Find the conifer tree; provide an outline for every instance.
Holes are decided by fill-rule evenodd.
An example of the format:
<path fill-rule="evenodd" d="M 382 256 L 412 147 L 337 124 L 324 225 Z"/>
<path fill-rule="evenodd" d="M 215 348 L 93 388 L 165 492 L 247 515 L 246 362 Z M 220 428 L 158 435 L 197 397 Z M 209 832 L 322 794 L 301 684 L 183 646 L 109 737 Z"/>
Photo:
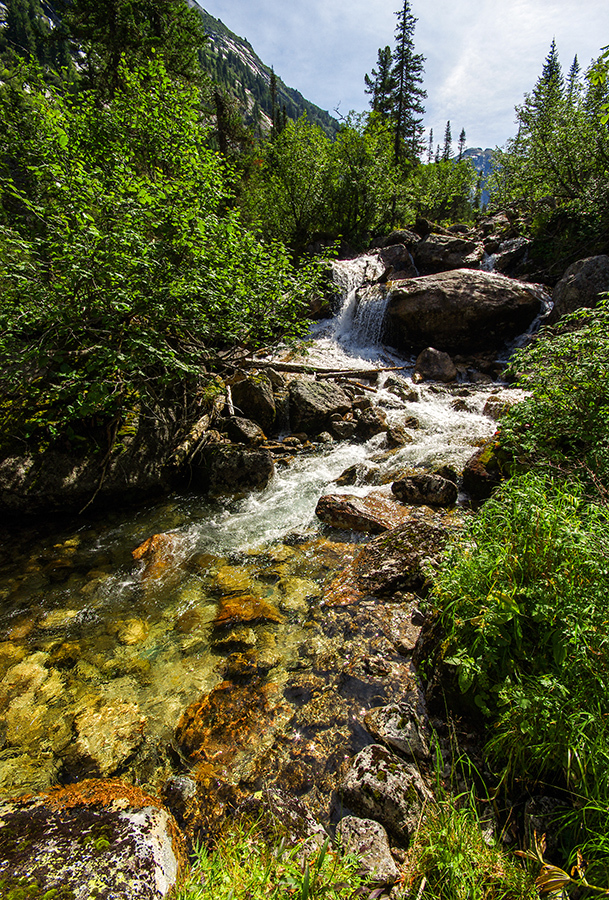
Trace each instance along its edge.
<path fill-rule="evenodd" d="M 451 124 L 449 119 L 446 124 L 444 139 L 444 144 L 442 154 L 442 158 L 444 162 L 450 160 L 452 153 L 452 139 Z"/>
<path fill-rule="evenodd" d="M 404 0 L 402 9 L 396 13 L 398 21 L 396 29 L 396 48 L 393 55 L 394 63 L 392 74 L 395 81 L 393 96 L 394 142 L 394 160 L 396 165 L 405 159 L 410 164 L 416 164 L 423 150 L 422 139 L 423 130 L 422 121 L 424 110 L 422 103 L 427 94 L 422 88 L 424 66 L 425 58 L 420 54 L 415 53 L 414 44 L 414 31 L 417 20 L 411 13 L 409 0 Z"/>
<path fill-rule="evenodd" d="M 462 128 L 459 138 L 458 149 L 458 159 L 459 163 L 462 160 L 465 149 L 466 143 L 466 133 L 464 128 Z"/>
<path fill-rule="evenodd" d="M 391 116 L 393 108 L 393 95 L 395 88 L 395 81 L 392 70 L 393 64 L 393 57 L 391 49 L 388 45 L 378 50 L 377 69 L 371 69 L 371 76 L 365 74 L 366 93 L 371 95 L 370 105 L 373 110 L 378 113 L 386 120 Z"/>
<path fill-rule="evenodd" d="M 427 158 L 427 163 L 429 164 L 433 161 L 434 153 L 434 137 L 433 128 L 430 128 L 428 147 Z"/>

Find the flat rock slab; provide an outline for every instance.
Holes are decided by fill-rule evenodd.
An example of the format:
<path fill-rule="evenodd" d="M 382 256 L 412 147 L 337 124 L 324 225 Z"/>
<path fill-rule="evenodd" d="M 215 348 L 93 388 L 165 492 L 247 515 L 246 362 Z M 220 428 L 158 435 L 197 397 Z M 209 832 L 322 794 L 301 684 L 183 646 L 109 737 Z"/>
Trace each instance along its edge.
<path fill-rule="evenodd" d="M 331 494 L 322 496 L 318 502 L 315 514 L 326 524 L 337 528 L 373 534 L 379 534 L 392 528 L 407 520 L 411 512 L 386 492 L 377 491 L 369 493 L 365 498 L 352 495 Z"/>
<path fill-rule="evenodd" d="M 378 883 L 390 885 L 394 884 L 399 877 L 399 870 L 391 854 L 387 832 L 378 822 L 370 819 L 363 819 L 352 816 L 346 816 L 337 824 L 336 835 L 343 852 L 355 854 L 359 856 L 364 867 L 369 871 L 371 879 Z"/>
<path fill-rule="evenodd" d="M 173 818 L 152 799 L 136 788 L 118 781 L 90 780 L 39 796 L 0 803 L 0 896 L 7 897 L 24 880 L 39 892 L 30 896 L 41 896 L 54 889 L 62 900 L 122 900 L 159 900 L 166 897 L 178 880 L 185 860 L 184 841 Z"/>
<path fill-rule="evenodd" d="M 424 803 L 433 801 L 433 796 L 424 783 L 416 765 L 401 760 L 385 747 L 377 744 L 373 744 L 366 747 L 355 757 L 342 785 L 345 804 L 361 816 L 368 817 L 380 823 L 400 841 L 406 842 L 417 826 Z"/>

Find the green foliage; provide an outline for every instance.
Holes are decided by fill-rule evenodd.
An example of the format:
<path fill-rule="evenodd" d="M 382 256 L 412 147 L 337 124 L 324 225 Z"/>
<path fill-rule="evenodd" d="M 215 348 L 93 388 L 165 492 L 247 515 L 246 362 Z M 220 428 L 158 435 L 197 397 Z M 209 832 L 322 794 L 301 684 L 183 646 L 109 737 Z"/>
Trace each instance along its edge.
<path fill-rule="evenodd" d="M 411 215 L 420 215 L 439 223 L 450 223 L 468 221 L 473 218 L 473 200 L 476 188 L 477 174 L 471 162 L 465 159 L 459 160 L 443 159 L 437 162 L 418 166 L 411 174 L 406 184 L 406 204 L 412 211 Z"/>
<path fill-rule="evenodd" d="M 501 848 L 496 838 L 486 839 L 483 825 L 473 790 L 458 796 L 442 795 L 436 805 L 428 807 L 419 827 L 411 840 L 407 870 L 407 879 L 413 894 L 421 900 L 534 900 L 538 895 L 531 876 Z"/>
<path fill-rule="evenodd" d="M 307 326 L 302 313 L 319 274 L 313 263 L 296 272 L 284 248 L 277 243 L 262 244 L 242 227 L 237 212 L 231 211 L 226 172 L 218 156 L 207 147 L 196 88 L 170 78 L 162 62 L 153 60 L 138 72 L 121 71 L 122 89 L 101 109 L 94 91 L 68 98 L 44 87 L 32 70 L 10 80 L 0 91 L 0 115 L 6 126 L 0 140 L 0 174 L 4 188 L 0 208 L 0 351 L 5 420 L 9 432 L 27 439 L 36 432 L 52 436 L 70 424 L 94 417 L 111 418 L 143 392 L 159 394 L 200 371 L 207 349 L 240 343 L 258 347 L 280 337 L 297 336 Z"/>
<path fill-rule="evenodd" d="M 557 471 L 575 474 L 605 499 L 609 490 L 609 300 L 605 300 L 595 309 L 582 309 L 562 319 L 558 329 L 546 329 L 525 348 L 514 355 L 510 366 L 520 385 L 531 393 L 524 401 L 513 407 L 501 427 L 501 444 L 523 465 L 549 467 Z"/>
<path fill-rule="evenodd" d="M 251 176 L 243 191 L 243 202 L 250 220 L 257 222 L 265 236 L 278 238 L 300 252 L 310 241 L 320 237 L 331 240 L 343 237 L 355 243 L 365 243 L 372 234 L 390 226 L 393 198 L 400 189 L 399 180 L 391 162 L 392 136 L 386 124 L 374 114 L 369 120 L 351 114 L 342 124 L 335 141 L 331 141 L 320 128 L 303 117 L 295 123 L 289 121 L 283 131 L 273 140 L 262 145 L 260 156 L 255 162 Z"/>
<path fill-rule="evenodd" d="M 283 900 L 291 897 L 297 900 L 337 900 L 351 897 L 363 881 L 357 858 L 339 855 L 329 845 L 329 839 L 316 851 L 306 850 L 301 842 L 292 847 L 277 835 L 270 839 L 253 826 L 235 824 L 224 832 L 214 850 L 200 848 L 189 880 L 178 890 L 176 900 L 202 900 L 209 897 L 219 900 L 246 897 L 256 900 Z"/>
<path fill-rule="evenodd" d="M 585 83 L 581 81 L 577 67 L 573 68 L 565 85 L 556 50 L 553 43 L 542 73 L 533 91 L 516 110 L 518 125 L 518 135 L 508 142 L 505 149 L 496 151 L 490 187 L 492 208 L 514 207 L 530 221 L 533 235 L 537 238 L 537 252 L 549 259 L 561 259 L 569 254 L 590 255 L 592 248 L 597 247 L 599 253 L 606 245 L 606 232 L 609 221 L 609 132 L 603 122 L 603 111 L 608 101 L 608 85 L 600 78 L 593 77 Z M 603 71 L 600 62 L 591 71 Z"/>
<path fill-rule="evenodd" d="M 609 769 L 609 711 L 609 646 L 606 640 L 606 598 L 609 587 L 609 529 L 603 508 L 588 503 L 577 484 L 562 485 L 540 475 L 531 473 L 512 478 L 483 508 L 463 537 L 452 547 L 433 589 L 445 632 L 444 663 L 455 671 L 459 687 L 493 722 L 493 736 L 488 750 L 508 767 L 511 776 L 567 774 L 574 753 L 584 767 Z"/>

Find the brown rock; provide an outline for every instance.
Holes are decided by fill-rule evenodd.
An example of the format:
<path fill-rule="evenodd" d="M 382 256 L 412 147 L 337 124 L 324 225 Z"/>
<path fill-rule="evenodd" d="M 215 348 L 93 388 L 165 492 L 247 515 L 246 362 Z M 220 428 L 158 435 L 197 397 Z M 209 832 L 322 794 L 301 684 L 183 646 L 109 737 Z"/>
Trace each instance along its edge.
<path fill-rule="evenodd" d="M 326 524 L 342 529 L 360 531 L 377 534 L 394 527 L 409 517 L 410 512 L 394 500 L 387 493 L 375 492 L 362 498 L 351 495 L 324 495 L 319 500 L 316 509 L 316 515 Z"/>
<path fill-rule="evenodd" d="M 146 581 L 159 579 L 175 562 L 176 552 L 181 542 L 180 535 L 167 533 L 153 535 L 131 552 L 134 560 L 143 561 L 145 565 L 142 577 Z"/>
<path fill-rule="evenodd" d="M 105 777 L 117 771 L 127 760 L 142 742 L 146 719 L 141 714 L 138 705 L 117 700 L 104 706 L 97 710 L 84 710 L 75 720 L 77 735 L 71 760 L 72 764 L 89 772 L 95 772 Z"/>
<path fill-rule="evenodd" d="M 261 621 L 274 622 L 278 623 L 284 621 L 283 617 L 276 608 L 266 601 L 247 594 L 237 594 L 224 597 L 219 601 L 217 613 L 213 623 L 215 627 L 220 626 L 233 626 L 239 624 Z"/>
<path fill-rule="evenodd" d="M 417 380 L 432 381 L 436 381 L 447 383 L 455 380 L 457 376 L 457 370 L 453 362 L 448 354 L 430 347 L 428 347 L 420 353 L 416 360 L 414 373 Z"/>
<path fill-rule="evenodd" d="M 413 505 L 452 506 L 456 503 L 458 492 L 456 484 L 440 475 L 433 473 L 422 473 L 410 476 L 402 480 L 397 481 L 392 484 L 392 492 L 403 503 Z"/>
<path fill-rule="evenodd" d="M 419 590 L 427 583 L 424 565 L 438 558 L 445 545 L 450 530 L 459 527 L 459 521 L 451 517 L 443 517 L 437 514 L 404 508 L 408 518 L 405 522 L 370 541 L 355 558 L 324 590 L 324 602 L 328 605 L 348 605 L 370 594 L 381 595 L 400 589 Z"/>

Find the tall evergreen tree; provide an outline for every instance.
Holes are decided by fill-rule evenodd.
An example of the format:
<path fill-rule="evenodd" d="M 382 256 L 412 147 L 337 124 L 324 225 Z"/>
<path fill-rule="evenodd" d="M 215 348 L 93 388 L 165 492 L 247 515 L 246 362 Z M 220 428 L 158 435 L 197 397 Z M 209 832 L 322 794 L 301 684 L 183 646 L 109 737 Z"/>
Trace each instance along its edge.
<path fill-rule="evenodd" d="M 466 135 L 465 128 L 462 128 L 459 138 L 458 149 L 458 161 L 461 161 L 465 150 L 466 144 Z"/>
<path fill-rule="evenodd" d="M 450 120 L 448 120 L 445 127 L 444 144 L 442 154 L 442 160 L 447 161 L 451 159 L 452 153 L 452 136 L 451 125 Z"/>
<path fill-rule="evenodd" d="M 430 128 L 427 157 L 427 163 L 429 164 L 433 161 L 434 153 L 434 137 L 433 128 Z"/>
<path fill-rule="evenodd" d="M 393 108 L 393 96 L 395 88 L 395 81 L 393 73 L 393 56 L 390 46 L 378 49 L 377 69 L 371 69 L 371 76 L 365 74 L 366 93 L 371 95 L 370 106 L 386 120 L 391 116 Z"/>
<path fill-rule="evenodd" d="M 424 109 L 422 102 L 427 95 L 422 87 L 425 58 L 420 54 L 415 53 L 414 44 L 414 31 L 417 20 L 411 13 L 409 0 L 404 0 L 402 9 L 396 13 L 398 21 L 396 29 L 396 48 L 393 55 L 394 62 L 393 75 L 395 82 L 393 99 L 394 137 L 394 158 L 396 165 L 404 159 L 411 164 L 416 164 L 423 150 L 422 137 L 423 133 L 422 120 Z"/>

